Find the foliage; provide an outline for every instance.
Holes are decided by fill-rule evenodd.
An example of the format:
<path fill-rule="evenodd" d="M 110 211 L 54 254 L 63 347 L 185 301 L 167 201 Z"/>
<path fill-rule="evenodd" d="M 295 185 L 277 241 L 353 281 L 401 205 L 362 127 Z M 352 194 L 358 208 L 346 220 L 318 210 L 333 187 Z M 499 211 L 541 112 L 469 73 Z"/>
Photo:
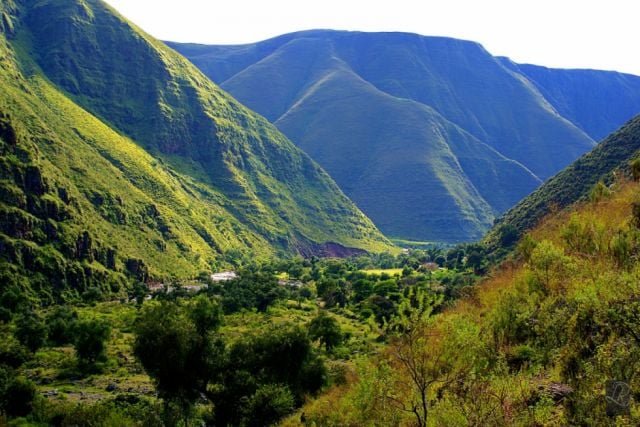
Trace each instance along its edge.
<path fill-rule="evenodd" d="M 107 358 L 106 351 L 106 341 L 110 335 L 110 326 L 105 322 L 98 320 L 87 320 L 78 322 L 75 326 L 74 331 L 74 345 L 78 359 L 81 364 L 90 368 L 94 367 L 97 362 L 105 362 Z"/>
<path fill-rule="evenodd" d="M 308 325 L 309 333 L 309 337 L 313 340 L 318 341 L 325 346 L 327 352 L 331 352 L 333 348 L 341 344 L 343 339 L 343 335 L 338 322 L 324 311 L 320 311 L 317 317 L 312 320 Z"/>
<path fill-rule="evenodd" d="M 226 361 L 227 365 L 220 371 L 217 383 L 210 386 L 207 393 L 214 405 L 214 418 L 217 425 L 262 425 L 276 420 L 289 412 L 303 401 L 304 396 L 317 393 L 326 382 L 326 371 L 322 362 L 312 350 L 311 343 L 305 331 L 299 327 L 289 326 L 282 326 L 277 328 L 273 328 L 259 335 L 248 336 L 230 346 Z"/>
<path fill-rule="evenodd" d="M 58 306 L 47 316 L 46 321 L 48 331 L 47 335 L 48 339 L 51 344 L 59 346 L 74 342 L 74 333 L 78 319 L 78 315 L 76 311 L 67 306 Z"/>
<path fill-rule="evenodd" d="M 577 204 L 567 211 L 554 214 L 525 236 L 518 245 L 520 257 L 507 261 L 472 292 L 445 310 L 415 310 L 422 304 L 408 304 L 415 298 L 407 298 L 398 307 L 398 316 L 388 323 L 394 333 L 386 352 L 370 360 L 358 379 L 342 392 L 333 394 L 322 404 L 314 402 L 303 408 L 307 417 L 317 423 L 330 422 L 335 425 L 634 425 L 638 423 L 637 403 L 632 398 L 629 415 L 613 418 L 607 415 L 604 385 L 610 380 L 624 381 L 633 391 L 640 383 L 639 306 L 638 302 L 640 275 L 638 230 L 632 220 L 632 207 L 637 199 L 638 183 L 618 182 L 605 202 Z M 437 295 L 425 293 L 423 307 L 430 307 Z M 326 408 L 340 408 L 330 418 Z"/>
<path fill-rule="evenodd" d="M 16 329 L 15 334 L 19 341 L 31 351 L 34 352 L 45 344 L 47 336 L 47 328 L 42 318 L 38 313 L 32 312 L 25 312 L 16 319 Z"/>
<path fill-rule="evenodd" d="M 278 300 L 283 298 L 284 294 L 284 290 L 279 286 L 276 278 L 271 274 L 259 272 L 252 272 L 247 270 L 240 273 L 240 278 L 226 282 L 222 290 L 222 303 L 225 313 L 229 314 L 243 310 L 249 310 L 254 308 L 260 312 L 266 312 L 269 307 Z"/>
<path fill-rule="evenodd" d="M 220 359 L 224 347 L 222 343 L 210 334 L 220 325 L 203 310 L 208 308 L 215 313 L 218 309 L 200 299 L 195 302 L 197 315 L 192 315 L 183 307 L 176 303 L 166 302 L 144 306 L 135 325 L 136 338 L 133 349 L 135 355 L 155 382 L 160 397 L 165 400 L 165 415 L 169 415 L 171 404 L 175 403 L 183 417 L 188 418 L 192 405 L 206 389 L 207 382 Z"/>

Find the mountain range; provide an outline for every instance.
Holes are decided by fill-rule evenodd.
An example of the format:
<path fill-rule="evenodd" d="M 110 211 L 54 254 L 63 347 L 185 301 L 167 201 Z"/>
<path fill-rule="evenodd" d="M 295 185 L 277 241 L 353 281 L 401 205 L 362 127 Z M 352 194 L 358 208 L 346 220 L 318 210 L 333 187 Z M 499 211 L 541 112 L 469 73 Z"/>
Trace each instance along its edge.
<path fill-rule="evenodd" d="M 588 70 L 559 70 L 529 65 L 516 64 L 506 58 L 492 56 L 478 43 L 439 37 L 430 37 L 401 33 L 373 33 L 315 30 L 285 35 L 253 44 L 225 46 L 168 43 L 238 100 L 267 118 L 323 167 L 351 199 L 387 236 L 417 241 L 459 242 L 478 239 L 499 216 L 622 124 L 640 111 L 640 77 L 620 73 Z"/>
<path fill-rule="evenodd" d="M 342 193 L 328 174 L 265 119 L 247 109 L 210 81 L 189 62 L 136 27 L 99 0 L 48 0 L 35 2 L 4 0 L 0 2 L 0 219 L 0 277 L 7 283 L 23 281 L 49 295 L 60 295 L 67 289 L 81 291 L 91 286 L 118 288 L 130 278 L 141 281 L 174 277 L 187 278 L 248 258 L 258 259 L 284 253 L 337 255 L 391 249 L 390 243 L 361 211 Z"/>

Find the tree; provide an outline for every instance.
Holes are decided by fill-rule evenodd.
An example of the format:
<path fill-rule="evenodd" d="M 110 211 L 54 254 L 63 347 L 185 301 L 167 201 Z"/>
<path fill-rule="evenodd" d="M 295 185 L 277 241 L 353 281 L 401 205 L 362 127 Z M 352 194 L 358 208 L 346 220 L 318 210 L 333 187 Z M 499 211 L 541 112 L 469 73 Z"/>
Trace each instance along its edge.
<path fill-rule="evenodd" d="M 18 340 L 31 351 L 34 352 L 44 345 L 47 337 L 47 328 L 40 315 L 34 312 L 26 312 L 18 317 L 16 320 L 16 326 L 15 335 Z"/>
<path fill-rule="evenodd" d="M 295 325 L 279 325 L 254 335 L 248 335 L 235 342 L 229 350 L 225 359 L 225 364 L 220 370 L 220 375 L 215 384 L 207 388 L 207 395 L 214 405 L 215 425 L 265 425 L 290 412 L 293 407 L 302 403 L 305 395 L 316 393 L 326 383 L 326 372 L 323 362 L 314 351 L 306 331 Z"/>
<path fill-rule="evenodd" d="M 110 326 L 106 322 L 94 319 L 78 322 L 75 331 L 75 340 L 74 345 L 79 362 L 84 366 L 88 368 L 95 368 L 96 363 L 107 361 L 106 348 L 106 342 L 110 336 Z"/>
<path fill-rule="evenodd" d="M 252 396 L 247 399 L 247 403 L 243 411 L 245 421 L 244 425 L 251 426 L 260 427 L 273 424 L 283 417 L 293 412 L 295 405 L 295 401 L 293 395 L 287 386 L 276 384 L 266 384 L 260 386 Z"/>
<path fill-rule="evenodd" d="M 318 341 L 325 346 L 327 352 L 331 352 L 333 348 L 341 344 L 343 336 L 340 326 L 337 321 L 323 310 L 309 323 L 308 329 L 309 331 L 309 337 L 313 340 Z"/>
<path fill-rule="evenodd" d="M 36 387 L 33 382 L 23 377 L 17 376 L 10 381 L 6 388 L 4 399 L 5 409 L 8 415 L 18 417 L 27 416 L 32 410 L 34 401 L 36 394 Z"/>
<path fill-rule="evenodd" d="M 46 322 L 48 330 L 48 340 L 53 345 L 61 346 L 73 342 L 74 338 L 74 332 L 76 324 L 78 320 L 78 316 L 76 312 L 67 306 L 59 306 L 48 316 Z"/>
<path fill-rule="evenodd" d="M 442 303 L 442 297 L 425 292 L 418 292 L 399 306 L 399 315 L 388 325 L 388 332 L 394 337 L 391 343 L 393 365 L 399 366 L 399 372 L 400 376 L 396 386 L 396 391 L 387 393 L 382 397 L 401 410 L 413 414 L 415 418 L 417 426 L 422 427 L 427 425 L 430 403 L 430 394 L 436 389 L 446 387 L 460 378 L 460 372 L 454 369 L 454 361 L 459 355 L 447 346 L 442 333 L 434 328 L 429 323 L 429 318 L 434 309 Z"/>
<path fill-rule="evenodd" d="M 165 301 L 159 304 L 150 304 L 143 306 L 135 325 L 134 354 L 154 381 L 160 398 L 164 399 L 165 409 L 165 416 L 171 416 L 173 406 L 177 407 L 186 425 L 194 402 L 206 391 L 207 385 L 216 372 L 224 353 L 224 343 L 212 334 L 219 326 L 218 308 L 200 298 L 190 307 L 181 307 L 178 303 Z M 209 307 L 215 314 L 206 313 Z M 194 313 L 189 312 L 193 307 Z"/>
<path fill-rule="evenodd" d="M 501 246 L 504 248 L 509 248 L 513 246 L 517 242 L 519 238 L 519 233 L 518 229 L 514 225 L 510 224 L 505 224 L 499 227 L 498 232 Z"/>
<path fill-rule="evenodd" d="M 225 283 L 223 290 L 223 304 L 225 313 L 230 314 L 241 310 L 254 308 L 261 312 L 266 312 L 271 305 L 278 300 L 284 297 L 285 293 L 284 289 L 279 285 L 275 276 L 271 273 L 250 271 L 247 270 L 240 273 L 240 278 Z"/>

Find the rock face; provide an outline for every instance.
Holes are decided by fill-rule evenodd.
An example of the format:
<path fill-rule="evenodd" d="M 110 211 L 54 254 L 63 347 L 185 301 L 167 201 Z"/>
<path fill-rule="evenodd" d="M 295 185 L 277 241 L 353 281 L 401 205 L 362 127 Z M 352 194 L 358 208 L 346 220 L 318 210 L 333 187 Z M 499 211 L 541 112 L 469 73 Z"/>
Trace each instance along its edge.
<path fill-rule="evenodd" d="M 503 58 L 493 57 L 478 44 L 459 40 L 398 33 L 366 33 L 317 30 L 284 35 L 267 41 L 242 46 L 210 46 L 169 43 L 226 90 L 270 120 L 328 171 L 342 189 L 387 235 L 415 240 L 461 241 L 479 238 L 497 215 L 503 213 L 547 179 L 594 146 L 596 142 L 640 111 L 640 78 L 615 73 L 551 70 L 515 64 Z"/>

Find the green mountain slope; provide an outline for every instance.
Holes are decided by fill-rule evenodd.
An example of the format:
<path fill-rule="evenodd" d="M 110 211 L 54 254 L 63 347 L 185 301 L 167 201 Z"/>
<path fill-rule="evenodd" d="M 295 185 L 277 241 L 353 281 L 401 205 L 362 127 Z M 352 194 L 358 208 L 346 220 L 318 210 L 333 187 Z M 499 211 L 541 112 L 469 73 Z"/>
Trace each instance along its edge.
<path fill-rule="evenodd" d="M 325 162 L 328 171 L 357 205 L 375 219 L 377 225 L 387 233 L 394 236 L 408 236 L 421 240 L 461 240 L 480 237 L 493 218 L 492 207 L 484 200 L 491 200 L 500 205 L 504 195 L 495 190 L 503 179 L 513 176 L 529 190 L 540 182 L 515 162 L 506 159 L 426 106 L 409 100 L 400 100 L 376 89 L 347 68 L 336 66 L 322 78 L 301 97 L 297 104 L 275 122 L 310 155 Z M 486 186 L 474 187 L 472 179 L 481 177 Z M 368 141 L 366 151 L 353 140 Z M 306 117 L 314 117 L 313 122 L 306 122 Z M 361 108 L 352 108 L 355 103 Z"/>
<path fill-rule="evenodd" d="M 387 235 L 418 240 L 460 241 L 474 239 L 486 230 L 494 215 L 499 215 L 537 187 L 541 182 L 593 147 L 594 142 L 585 132 L 559 113 L 532 82 L 475 43 L 457 40 L 398 33 L 365 33 L 316 30 L 286 35 L 255 44 L 238 46 L 209 46 L 169 43 L 239 100 L 264 115 L 325 168 L 347 194 Z M 371 168 L 373 155 L 378 156 L 376 166 L 401 171 L 406 167 L 391 152 L 402 149 L 408 154 L 402 158 L 421 159 L 427 167 L 418 180 L 416 173 L 361 176 L 358 171 Z M 439 169 L 438 160 L 452 154 L 459 166 L 439 177 L 427 171 Z M 412 189 L 437 187 L 450 177 L 452 181 L 434 198 L 413 196 Z M 461 197 L 457 181 L 474 188 Z M 390 116 L 384 113 L 392 102 L 398 112 Z M 432 130 L 456 128 L 454 132 Z M 439 216 L 447 216 L 447 221 L 438 221 Z"/>
<path fill-rule="evenodd" d="M 365 216 L 340 191 L 327 174 L 265 120 L 250 111 L 220 90 L 185 60 L 137 29 L 100 1 L 63 0 L 17 3 L 1 0 L 0 72 L 0 273 L 4 280 L 53 294 L 99 285 L 116 289 L 132 278 L 191 277 L 243 256 L 262 257 L 280 252 L 323 253 L 389 249 L 390 245 Z"/>
<path fill-rule="evenodd" d="M 624 173 L 630 161 L 636 157 L 640 148 L 640 116 L 637 116 L 600 143 L 590 152 L 580 158 L 568 167 L 550 179 L 546 183 L 507 212 L 499 219 L 498 224 L 486 237 L 487 241 L 496 244 L 498 230 L 504 226 L 512 226 L 521 234 L 531 229 L 546 215 L 553 209 L 561 209 L 587 197 L 590 191 L 598 181 L 610 182 L 615 171 L 619 170 Z"/>

